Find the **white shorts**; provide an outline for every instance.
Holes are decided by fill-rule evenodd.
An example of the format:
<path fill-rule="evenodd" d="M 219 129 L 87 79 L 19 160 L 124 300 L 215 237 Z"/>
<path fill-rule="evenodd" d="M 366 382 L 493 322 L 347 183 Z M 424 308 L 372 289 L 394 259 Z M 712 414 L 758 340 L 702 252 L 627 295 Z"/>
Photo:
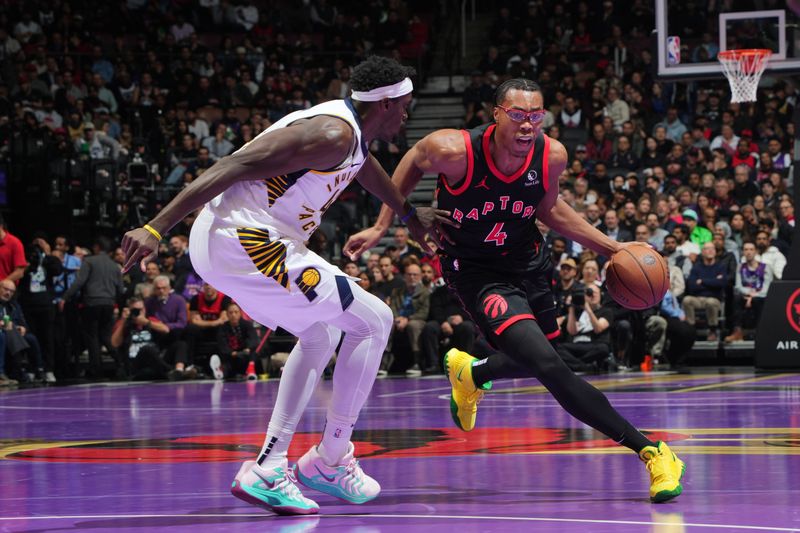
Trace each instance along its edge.
<path fill-rule="evenodd" d="M 277 240 L 270 237 L 271 228 L 237 228 L 222 224 L 204 208 L 192 226 L 189 250 L 192 263 L 199 276 L 224 294 L 229 296 L 254 320 L 272 329 L 280 327 L 296 335 L 315 323 L 329 320 L 346 310 L 361 289 L 356 283 L 357 279 L 348 276 L 297 240 L 284 238 Z"/>

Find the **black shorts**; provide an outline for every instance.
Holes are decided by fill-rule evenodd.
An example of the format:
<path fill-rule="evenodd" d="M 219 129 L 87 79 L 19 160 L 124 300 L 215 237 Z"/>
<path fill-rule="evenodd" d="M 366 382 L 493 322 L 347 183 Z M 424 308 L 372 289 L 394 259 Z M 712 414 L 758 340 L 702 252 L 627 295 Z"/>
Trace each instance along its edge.
<path fill-rule="evenodd" d="M 511 273 L 489 269 L 485 265 L 463 260 L 456 260 L 446 256 L 442 256 L 441 264 L 444 278 L 450 287 L 459 297 L 465 310 L 469 313 L 486 338 L 493 346 L 497 347 L 496 338 L 513 324 L 522 320 L 535 320 L 547 338 L 554 341 L 559 335 L 559 329 L 556 320 L 556 304 L 550 285 L 552 266 L 549 258 L 544 261 L 535 269 Z"/>

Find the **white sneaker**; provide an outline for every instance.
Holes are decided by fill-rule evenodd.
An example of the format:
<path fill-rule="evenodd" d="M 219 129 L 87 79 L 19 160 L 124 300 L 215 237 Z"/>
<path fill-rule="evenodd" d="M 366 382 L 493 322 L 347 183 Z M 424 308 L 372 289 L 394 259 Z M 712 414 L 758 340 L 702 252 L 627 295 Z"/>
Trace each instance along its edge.
<path fill-rule="evenodd" d="M 225 377 L 222 369 L 221 360 L 218 355 L 214 354 L 209 358 L 209 364 L 215 379 L 217 380 L 221 380 Z"/>
<path fill-rule="evenodd" d="M 286 461 L 282 466 L 266 470 L 257 466 L 255 461 L 245 461 L 240 468 L 232 484 L 231 491 L 233 495 L 246 502 L 280 514 L 315 514 L 319 512 L 319 507 L 317 503 L 303 496 L 296 484 L 296 480 Z"/>
<path fill-rule="evenodd" d="M 55 377 L 53 372 L 47 371 L 49 372 L 45 372 L 44 377 L 45 382 L 48 383 L 56 383 L 56 377 Z"/>
<path fill-rule="evenodd" d="M 409 368 L 405 371 L 406 376 L 411 377 L 417 377 L 421 376 L 422 373 L 418 365 L 415 364 L 415 365 Z"/>
<path fill-rule="evenodd" d="M 347 453 L 336 466 L 327 466 L 318 452 L 317 446 L 312 446 L 310 450 L 298 460 L 296 467 L 297 478 L 303 485 L 355 504 L 361 504 L 369 501 L 377 497 L 381 489 L 378 482 L 363 472 L 358 462 L 354 457 L 354 445 L 350 441 Z"/>

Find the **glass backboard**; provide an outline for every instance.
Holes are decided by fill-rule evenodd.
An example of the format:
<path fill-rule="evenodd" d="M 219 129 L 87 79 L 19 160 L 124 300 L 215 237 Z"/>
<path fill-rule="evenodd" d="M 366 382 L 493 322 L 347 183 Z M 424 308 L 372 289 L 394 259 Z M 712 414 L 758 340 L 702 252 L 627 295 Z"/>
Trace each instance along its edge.
<path fill-rule="evenodd" d="M 754 48 L 767 48 L 773 52 L 766 70 L 766 76 L 800 73 L 800 17 L 785 1 L 765 0 L 759 2 L 718 0 L 714 2 L 667 0 L 656 0 L 656 43 L 657 65 L 659 77 L 668 79 L 719 78 L 723 76 L 722 68 L 716 58 L 717 52 L 731 49 Z M 763 9 L 753 9 L 756 4 Z"/>

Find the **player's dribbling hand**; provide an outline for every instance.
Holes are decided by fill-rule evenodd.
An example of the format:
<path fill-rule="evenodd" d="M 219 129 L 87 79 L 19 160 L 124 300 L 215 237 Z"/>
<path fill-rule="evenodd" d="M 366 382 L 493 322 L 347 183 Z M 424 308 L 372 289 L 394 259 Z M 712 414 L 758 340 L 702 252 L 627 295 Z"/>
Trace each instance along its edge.
<path fill-rule="evenodd" d="M 149 259 L 156 257 L 158 250 L 159 242 L 153 234 L 143 228 L 136 228 L 125 233 L 121 243 L 121 247 L 125 255 L 125 261 L 122 272 L 127 272 L 135 263 L 139 262 L 143 273 L 146 268 L 146 264 Z"/>
<path fill-rule="evenodd" d="M 441 229 L 442 225 L 448 225 L 459 229 L 460 225 L 456 221 L 450 218 L 452 212 L 430 207 L 417 207 L 415 215 L 408 220 L 407 225 L 409 231 L 420 245 L 425 253 L 434 254 L 434 249 L 428 244 L 428 240 L 434 244 L 437 249 L 442 247 L 440 235 L 446 235 Z"/>
<path fill-rule="evenodd" d="M 418 207 L 415 214 L 417 219 L 424 229 L 429 230 L 433 229 L 443 224 L 449 225 L 460 229 L 460 224 L 451 218 L 451 212 L 446 210 L 439 209 L 431 207 Z"/>
<path fill-rule="evenodd" d="M 356 261 L 363 253 L 372 248 L 378 243 L 383 235 L 382 231 L 374 227 L 370 227 L 359 232 L 349 237 L 344 246 L 343 252 L 352 260 Z"/>

